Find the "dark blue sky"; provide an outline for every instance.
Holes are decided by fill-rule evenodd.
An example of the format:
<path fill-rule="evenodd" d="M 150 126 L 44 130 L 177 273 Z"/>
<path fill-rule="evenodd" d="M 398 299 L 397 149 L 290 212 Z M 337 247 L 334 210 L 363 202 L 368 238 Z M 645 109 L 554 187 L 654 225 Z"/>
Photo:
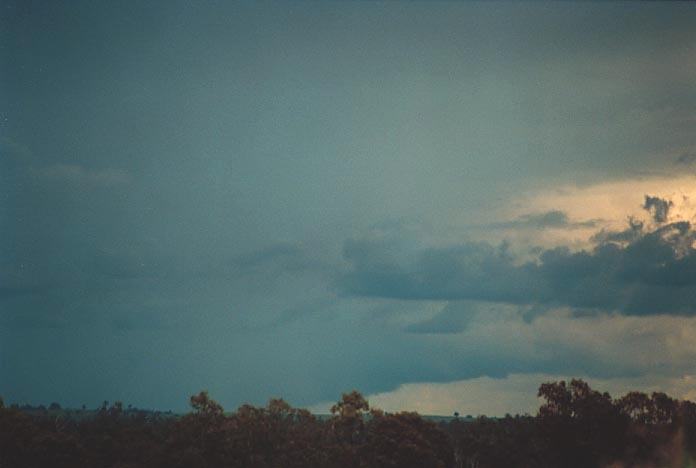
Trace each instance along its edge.
<path fill-rule="evenodd" d="M 551 377 L 582 376 L 610 389 L 659 388 L 690 398 L 696 335 L 696 257 L 693 253 L 696 182 L 696 6 L 687 3 L 205 2 L 42 2 L 1 0 L 0 17 L 0 223 L 5 240 L 0 245 L 0 393 L 10 402 L 96 404 L 107 398 L 149 407 L 183 409 L 190 394 L 205 387 L 228 408 L 277 396 L 316 408 L 355 387 L 391 408 L 451 413 L 453 406 L 489 413 L 526 411 L 536 403 L 515 397 L 515 391 Z"/>

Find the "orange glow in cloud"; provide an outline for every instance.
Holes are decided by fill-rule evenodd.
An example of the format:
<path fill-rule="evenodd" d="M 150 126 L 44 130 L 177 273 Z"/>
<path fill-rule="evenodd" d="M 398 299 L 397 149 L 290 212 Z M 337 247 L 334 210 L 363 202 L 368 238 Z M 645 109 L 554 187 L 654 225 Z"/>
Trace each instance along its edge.
<path fill-rule="evenodd" d="M 495 215 L 499 219 L 513 221 L 523 215 L 533 213 L 539 214 L 557 210 L 566 213 L 569 223 L 575 223 L 575 227 L 548 227 L 542 230 L 520 227 L 512 227 L 502 230 L 492 237 L 498 241 L 505 239 L 510 240 L 521 246 L 539 245 L 545 247 L 566 246 L 572 249 L 583 249 L 591 245 L 591 237 L 601 229 L 612 230 L 622 230 L 626 228 L 629 217 L 644 222 L 648 228 L 656 225 L 649 212 L 643 208 L 646 195 L 659 197 L 672 202 L 668 214 L 667 222 L 682 221 L 696 221 L 696 175 L 685 175 L 675 177 L 658 176 L 639 179 L 614 181 L 585 186 L 573 185 L 558 186 L 550 189 L 525 193 L 511 203 L 499 210 Z M 591 226 L 581 224 L 590 221 L 594 221 Z M 490 232 L 487 238 L 491 239 Z"/>

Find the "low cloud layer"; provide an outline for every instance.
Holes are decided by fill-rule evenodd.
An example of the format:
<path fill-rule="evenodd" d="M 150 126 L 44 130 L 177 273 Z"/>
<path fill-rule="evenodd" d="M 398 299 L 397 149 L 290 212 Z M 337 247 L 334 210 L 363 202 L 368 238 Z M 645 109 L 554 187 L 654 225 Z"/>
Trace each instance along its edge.
<path fill-rule="evenodd" d="M 676 396 L 694 398 L 693 384 L 696 373 L 693 363 L 696 356 L 696 317 L 672 317 L 603 315 L 578 317 L 567 310 L 551 310 L 531 321 L 525 321 L 511 310 L 491 311 L 471 319 L 465 330 L 451 334 L 425 334 L 414 337 L 402 351 L 419 371 L 414 373 L 409 385 L 397 386 L 389 390 L 367 390 L 377 405 L 389 410 L 397 408 L 416 410 L 428 414 L 451 414 L 455 411 L 462 413 L 498 415 L 527 411 L 531 413 L 537 408 L 536 391 L 541 382 L 570 377 L 584 377 L 599 388 L 619 395 L 629 390 L 666 391 Z M 426 353 L 432 364 L 424 373 L 420 367 L 420 353 Z M 388 385 L 388 374 L 382 379 L 376 379 L 373 383 Z M 390 338 L 384 341 L 387 349 L 395 344 Z"/>
<path fill-rule="evenodd" d="M 496 246 L 483 242 L 468 242 L 450 246 L 407 251 L 388 241 L 350 240 L 344 245 L 344 257 L 350 264 L 350 271 L 340 280 L 340 287 L 351 295 L 418 300 L 472 300 L 527 305 L 564 306 L 587 310 L 613 311 L 630 315 L 674 314 L 679 315 L 696 315 L 696 254 L 693 245 L 696 235 L 689 222 L 681 221 L 662 225 L 649 231 L 640 223 L 632 221 L 626 230 L 618 232 L 603 232 L 595 236 L 595 244 L 592 249 L 576 251 L 563 247 L 541 250 L 536 260 L 519 263 L 504 243 Z M 652 208 L 657 206 L 658 218 L 666 217 L 667 208 L 662 201 L 646 198 Z"/>

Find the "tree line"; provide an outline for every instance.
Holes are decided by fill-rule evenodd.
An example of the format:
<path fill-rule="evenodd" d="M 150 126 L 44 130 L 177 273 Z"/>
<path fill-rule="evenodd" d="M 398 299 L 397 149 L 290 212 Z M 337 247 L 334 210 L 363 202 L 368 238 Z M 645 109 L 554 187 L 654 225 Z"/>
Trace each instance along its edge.
<path fill-rule="evenodd" d="M 48 409 L 29 411 L 14 405 L 7 407 L 0 401 L 0 468 L 86 467 L 93 468 L 371 468 L 604 467 L 675 467 L 696 466 L 696 403 L 674 399 L 663 393 L 631 392 L 618 399 L 592 389 L 585 381 L 542 383 L 537 394 L 543 400 L 537 415 L 509 416 L 502 418 L 455 418 L 437 423 L 411 412 L 387 413 L 371 406 L 357 390 L 344 394 L 332 408 L 330 417 L 319 418 L 304 409 L 294 408 L 282 399 L 271 399 L 264 408 L 245 404 L 229 414 L 204 391 L 190 398 L 191 411 L 181 417 L 123 407 L 120 403 L 104 404 L 94 412 L 65 412 L 55 403 Z"/>

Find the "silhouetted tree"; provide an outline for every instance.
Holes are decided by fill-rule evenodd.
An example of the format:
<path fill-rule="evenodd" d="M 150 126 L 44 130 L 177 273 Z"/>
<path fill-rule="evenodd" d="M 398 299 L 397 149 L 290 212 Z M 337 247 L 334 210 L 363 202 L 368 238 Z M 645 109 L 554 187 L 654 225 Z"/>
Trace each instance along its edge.
<path fill-rule="evenodd" d="M 547 440 L 552 462 L 567 467 L 584 467 L 597 466 L 601 462 L 608 463 L 621 457 L 625 443 L 624 437 L 629 420 L 614 404 L 609 394 L 592 390 L 586 382 L 578 379 L 572 379 L 569 386 L 563 381 L 555 383 L 545 383 L 540 386 L 538 396 L 544 398 L 546 402 L 539 408 L 539 423 L 542 434 Z"/>
<path fill-rule="evenodd" d="M 204 391 L 190 397 L 191 412 L 180 417 L 128 408 L 125 412 L 122 404 L 105 402 L 95 411 L 57 410 L 58 404 L 50 405 L 51 411 L 41 411 L 41 407 L 12 404 L 8 409 L 0 397 L 0 468 L 70 468 L 80 466 L 91 468 L 282 468 L 506 468 L 511 466 L 531 468 L 631 466 L 642 467 L 683 466 L 696 455 L 696 403 L 679 401 L 659 392 L 649 395 L 635 391 L 613 401 L 609 394 L 596 391 L 581 379 L 541 384 L 538 395 L 544 400 L 536 417 L 507 415 L 503 418 L 452 419 L 436 425 L 415 413 L 388 414 L 371 406 L 357 390 L 344 394 L 332 408 L 332 417 L 323 420 L 280 399 L 271 399 L 265 407 L 243 405 L 229 414 Z"/>

